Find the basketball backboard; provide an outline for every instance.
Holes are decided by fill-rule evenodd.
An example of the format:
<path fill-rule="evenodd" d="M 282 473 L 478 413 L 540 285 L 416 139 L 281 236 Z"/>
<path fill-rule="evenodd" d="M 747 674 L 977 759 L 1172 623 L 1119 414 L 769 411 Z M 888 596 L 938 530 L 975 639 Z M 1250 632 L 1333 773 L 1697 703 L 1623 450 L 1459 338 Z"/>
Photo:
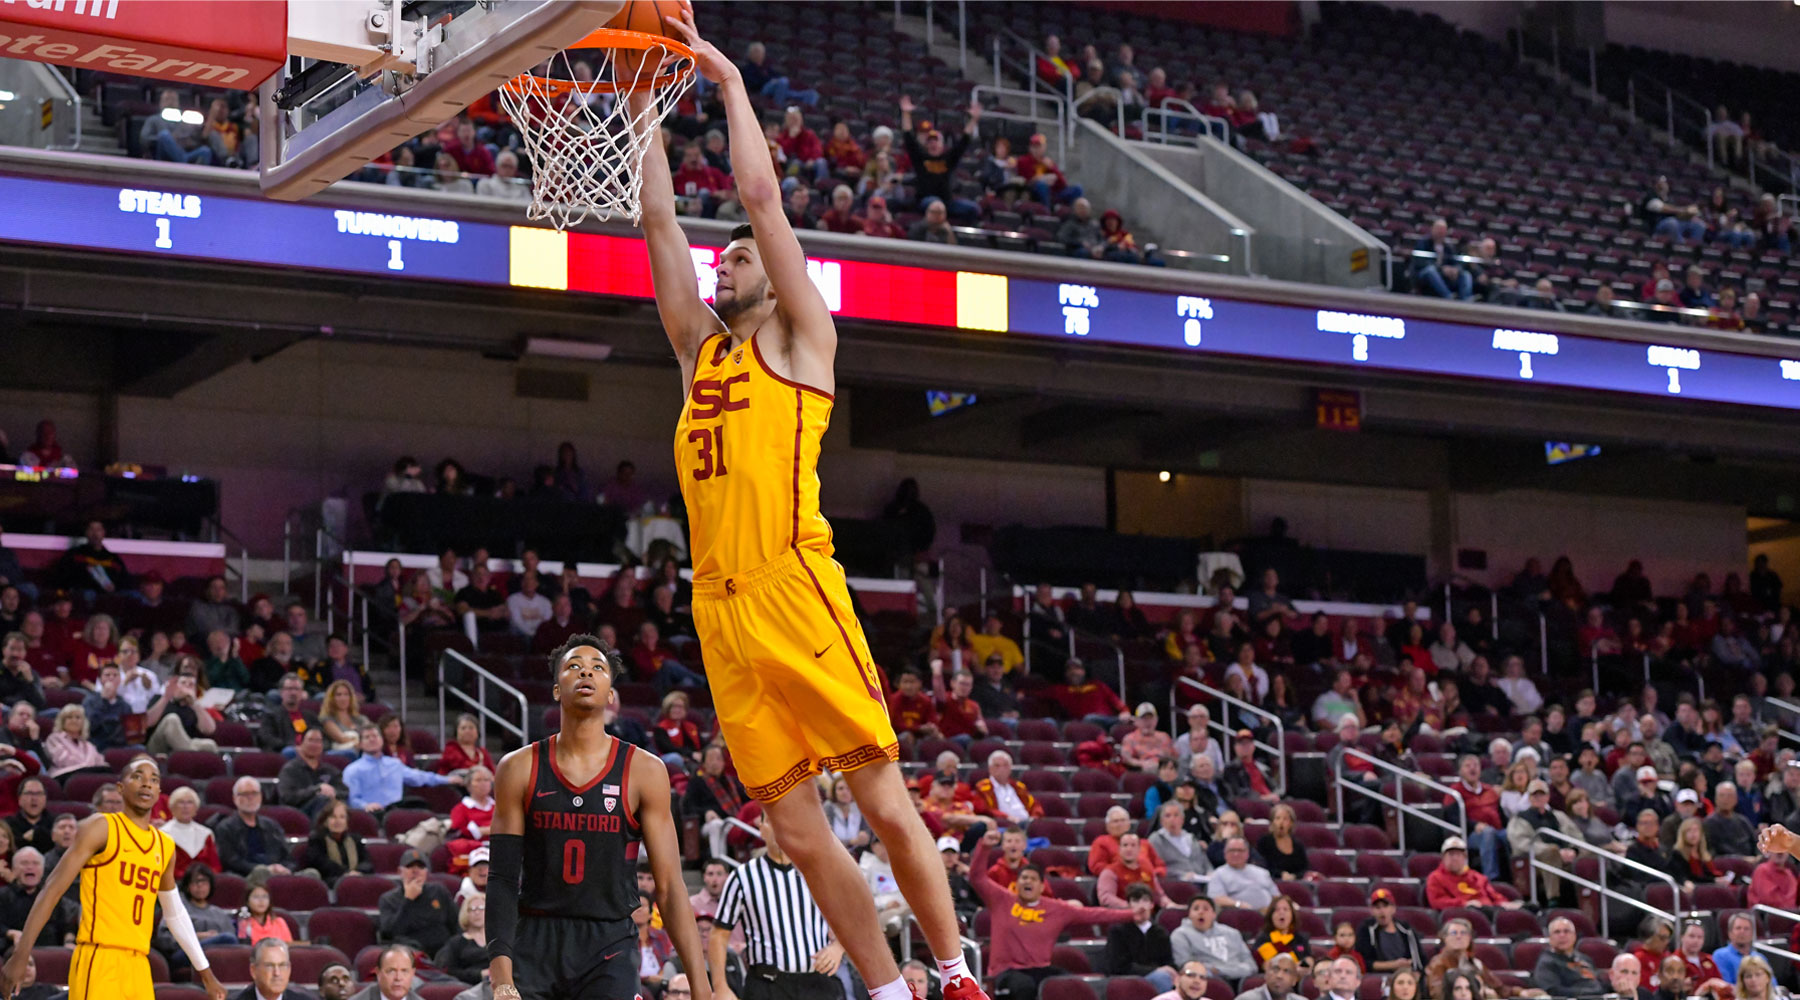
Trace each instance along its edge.
<path fill-rule="evenodd" d="M 292 0 L 288 4 L 288 57 L 284 67 L 260 87 L 262 189 L 270 197 L 293 201 L 320 191 L 408 139 L 451 118 L 509 80 L 577 42 L 610 19 L 624 4 L 620 0 Z"/>

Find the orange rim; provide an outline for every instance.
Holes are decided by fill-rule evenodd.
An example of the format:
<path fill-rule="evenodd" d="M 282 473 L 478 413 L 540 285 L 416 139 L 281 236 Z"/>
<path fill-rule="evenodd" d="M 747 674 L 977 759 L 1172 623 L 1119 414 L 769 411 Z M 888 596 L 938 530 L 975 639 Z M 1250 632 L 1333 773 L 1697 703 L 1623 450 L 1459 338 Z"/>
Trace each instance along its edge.
<path fill-rule="evenodd" d="M 674 38 L 620 29 L 599 28 L 568 49 L 602 49 L 647 51 L 660 46 L 687 63 L 642 83 L 638 83 L 624 89 L 662 89 L 692 74 L 695 63 L 694 52 L 686 44 Z M 571 80 L 559 80 L 522 72 L 502 86 L 518 96 L 527 96 L 536 88 L 558 98 L 573 92 L 598 93 L 616 93 L 622 89 L 616 81 L 597 81 L 585 83 Z"/>

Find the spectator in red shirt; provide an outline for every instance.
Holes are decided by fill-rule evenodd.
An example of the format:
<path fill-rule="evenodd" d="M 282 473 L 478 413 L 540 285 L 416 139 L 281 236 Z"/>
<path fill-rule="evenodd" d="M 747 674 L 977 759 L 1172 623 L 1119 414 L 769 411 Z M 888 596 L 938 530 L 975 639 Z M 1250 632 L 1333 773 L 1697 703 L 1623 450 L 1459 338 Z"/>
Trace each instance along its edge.
<path fill-rule="evenodd" d="M 953 741 L 966 750 L 975 738 L 988 736 L 989 732 L 980 707 L 972 698 L 973 676 L 968 670 L 958 670 L 951 677 L 948 690 L 945 689 L 943 660 L 935 659 L 931 661 L 933 693 L 937 700 L 939 729 L 944 737 Z"/>
<path fill-rule="evenodd" d="M 864 231 L 864 220 L 854 213 L 854 194 L 849 186 L 840 184 L 833 189 L 830 208 L 823 213 L 817 225 L 818 229 L 832 232 L 848 234 L 860 233 Z"/>
<path fill-rule="evenodd" d="M 1460 758 L 1458 766 L 1458 780 L 1453 786 L 1455 797 L 1446 796 L 1445 805 L 1461 807 L 1470 838 L 1480 852 L 1483 870 L 1489 878 L 1498 878 L 1502 868 L 1501 850 L 1506 822 L 1501 815 L 1498 790 L 1481 782 L 1481 760 L 1477 755 L 1467 754 Z"/>
<path fill-rule="evenodd" d="M 1467 846 L 1462 838 L 1453 836 L 1445 840 L 1441 848 L 1441 865 L 1432 871 L 1426 879 L 1426 893 L 1428 904 L 1433 909 L 1488 907 L 1504 909 L 1519 909 L 1524 905 L 1522 901 L 1509 900 L 1495 890 L 1487 877 L 1468 867 Z"/>
<path fill-rule="evenodd" d="M 1105 817 L 1106 831 L 1091 842 L 1087 863 L 1089 873 L 1097 876 L 1120 857 L 1120 844 L 1123 838 L 1132 832 L 1133 822 L 1128 810 L 1121 806 L 1114 806 L 1108 810 Z M 1151 845 L 1143 843 L 1140 847 L 1143 863 L 1158 876 L 1167 872 L 1167 866 Z"/>
<path fill-rule="evenodd" d="M 673 649 L 662 640 L 654 623 L 645 621 L 638 626 L 638 638 L 628 652 L 633 680 L 651 682 L 664 692 L 676 687 L 705 686 L 705 677 L 694 672 L 681 663 Z"/>
<path fill-rule="evenodd" d="M 987 758 L 988 775 L 974 786 L 973 791 L 977 808 L 982 813 L 1015 824 L 1020 824 L 1043 815 L 1043 809 L 1022 781 L 1015 781 L 1012 777 L 1013 760 L 1005 750 L 996 750 Z"/>
<path fill-rule="evenodd" d="M 1015 168 L 1018 176 L 1024 180 L 1040 203 L 1048 205 L 1058 202 L 1071 204 L 1084 193 L 1081 185 L 1070 185 L 1061 169 L 1048 153 L 1046 136 L 1040 132 L 1030 136 L 1027 152 L 1016 157 Z"/>
<path fill-rule="evenodd" d="M 1039 867 L 1029 864 L 1019 873 L 1014 891 L 1008 892 L 989 877 L 987 871 L 992 848 L 1000 839 L 999 831 L 990 831 L 976 850 L 970 864 L 969 880 L 991 914 L 991 940 L 987 972 L 998 980 L 998 991 L 1015 1000 L 1036 1000 L 1039 985 L 1047 979 L 1067 973 L 1051 963 L 1053 949 L 1063 938 L 1065 929 L 1072 923 L 1122 923 L 1133 919 L 1132 911 L 1095 908 L 1044 898 L 1045 875 Z"/>
<path fill-rule="evenodd" d="M 886 199 L 876 194 L 867 200 L 863 232 L 871 236 L 898 239 L 906 239 L 906 232 L 893 218 L 889 212 Z"/>
<path fill-rule="evenodd" d="M 494 156 L 485 144 L 479 141 L 474 124 L 466 118 L 458 118 L 450 141 L 443 143 L 443 151 L 452 155 L 462 173 L 489 176 L 495 172 Z"/>
<path fill-rule="evenodd" d="M 1007 891 L 1014 891 L 1019 873 L 1027 867 L 1026 852 L 1028 838 L 1025 830 L 1017 825 L 1007 827 L 1002 833 L 999 853 L 987 871 L 988 877 Z M 1046 887 L 1044 894 L 1049 896 L 1051 891 Z"/>
<path fill-rule="evenodd" d="M 1127 831 L 1118 838 L 1118 851 L 1116 859 L 1100 870 L 1097 888 L 1097 900 L 1102 906 L 1115 909 L 1130 908 L 1124 895 L 1131 885 L 1141 884 L 1150 887 L 1159 907 L 1170 907 L 1174 905 L 1164 891 L 1152 866 L 1146 856 L 1152 849 L 1134 832 Z"/>
<path fill-rule="evenodd" d="M 815 131 L 806 126 L 803 113 L 798 105 L 790 105 L 786 110 L 784 122 L 776 140 L 785 156 L 791 170 L 797 170 L 801 177 L 814 181 L 822 180 L 830 174 L 830 163 L 825 157 L 824 147 Z"/>
<path fill-rule="evenodd" d="M 1229 119 L 1237 104 L 1231 95 L 1229 85 L 1224 82 L 1216 82 L 1211 87 L 1207 98 L 1197 106 L 1197 110 L 1208 116 Z"/>
<path fill-rule="evenodd" d="M 1603 611 L 1597 607 L 1590 607 L 1587 612 L 1585 623 L 1578 631 L 1578 642 L 1582 657 L 1617 655 L 1622 647 L 1617 632 L 1605 622 Z"/>
<path fill-rule="evenodd" d="M 1766 905 L 1791 911 L 1795 908 L 1800 889 L 1790 857 L 1784 853 L 1767 857 L 1754 869 L 1747 892 L 1746 898 L 1748 906 Z"/>
<path fill-rule="evenodd" d="M 824 148 L 824 154 L 834 174 L 853 181 L 861 177 L 866 161 L 866 154 L 851 133 L 848 123 L 841 120 L 833 123 L 831 135 Z"/>
<path fill-rule="evenodd" d="M 939 738 L 936 708 L 930 696 L 924 693 L 921 678 L 914 670 L 900 672 L 896 680 L 897 689 L 888 695 L 887 704 L 891 720 L 902 744 L 908 744 L 922 738 Z"/>
<path fill-rule="evenodd" d="M 41 612 L 34 610 L 25 613 L 20 626 L 20 631 L 27 639 L 26 659 L 46 689 L 59 688 L 65 686 L 61 672 L 67 661 L 61 649 L 47 640 L 47 624 Z"/>
<path fill-rule="evenodd" d="M 729 176 L 707 162 L 704 150 L 699 143 L 689 143 L 684 150 L 680 168 L 672 174 L 673 189 L 678 196 L 700 199 L 703 216 L 713 217 L 721 203 L 730 198 L 734 186 Z"/>
<path fill-rule="evenodd" d="M 933 787 L 939 783 L 948 783 L 954 787 L 954 796 L 960 799 L 964 798 L 972 800 L 973 794 L 969 785 L 961 780 L 960 770 L 962 759 L 955 751 L 946 750 L 937 755 L 933 771 L 922 775 L 918 780 L 918 790 L 922 796 L 929 795 Z"/>
<path fill-rule="evenodd" d="M 1064 718 L 1072 720 L 1085 720 L 1107 728 L 1117 721 L 1129 721 L 1132 716 L 1127 706 L 1110 687 L 1088 679 L 1084 663 L 1080 659 L 1072 658 L 1067 661 L 1064 672 L 1064 683 L 1050 687 L 1045 692 L 1045 696 L 1062 710 Z"/>
<path fill-rule="evenodd" d="M 1159 108 L 1164 100 L 1176 97 L 1177 93 L 1174 89 L 1168 86 L 1166 72 L 1162 67 L 1155 67 L 1148 73 L 1144 94 L 1145 100 L 1149 108 Z"/>

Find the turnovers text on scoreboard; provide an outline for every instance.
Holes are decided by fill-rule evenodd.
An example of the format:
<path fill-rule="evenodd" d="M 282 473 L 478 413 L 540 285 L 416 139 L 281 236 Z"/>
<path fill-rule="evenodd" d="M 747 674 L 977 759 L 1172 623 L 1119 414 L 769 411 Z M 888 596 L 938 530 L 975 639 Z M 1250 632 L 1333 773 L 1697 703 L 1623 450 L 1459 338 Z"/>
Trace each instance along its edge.
<path fill-rule="evenodd" d="M 1290 362 L 1361 366 L 1387 370 L 1800 410 L 1800 360 L 1529 330 L 1532 312 L 1520 311 L 1518 329 L 994 274 L 848 260 L 809 258 L 809 270 L 834 314 L 848 318 Z M 646 299 L 654 296 L 647 257 L 640 239 L 208 194 L 197 194 L 0 175 L 0 241 L 379 276 L 532 288 Z M 708 300 L 719 248 L 694 247 L 695 276 Z"/>

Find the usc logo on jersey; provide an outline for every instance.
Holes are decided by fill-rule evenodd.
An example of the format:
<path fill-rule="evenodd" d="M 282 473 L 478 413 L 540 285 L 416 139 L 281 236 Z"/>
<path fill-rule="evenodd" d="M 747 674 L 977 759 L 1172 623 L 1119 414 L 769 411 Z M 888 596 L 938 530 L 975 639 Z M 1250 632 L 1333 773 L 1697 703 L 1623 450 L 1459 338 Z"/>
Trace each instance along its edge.
<path fill-rule="evenodd" d="M 694 382 L 692 392 L 692 406 L 689 412 L 690 420 L 702 420 L 711 419 L 727 412 L 747 409 L 751 405 L 748 399 L 731 399 L 734 384 L 749 382 L 751 375 L 747 373 L 740 373 L 724 379 L 698 379 Z"/>
<path fill-rule="evenodd" d="M 130 862 L 120 862 L 117 868 L 119 882 L 126 887 L 142 890 L 153 889 L 160 881 L 160 872 L 149 867 Z"/>

